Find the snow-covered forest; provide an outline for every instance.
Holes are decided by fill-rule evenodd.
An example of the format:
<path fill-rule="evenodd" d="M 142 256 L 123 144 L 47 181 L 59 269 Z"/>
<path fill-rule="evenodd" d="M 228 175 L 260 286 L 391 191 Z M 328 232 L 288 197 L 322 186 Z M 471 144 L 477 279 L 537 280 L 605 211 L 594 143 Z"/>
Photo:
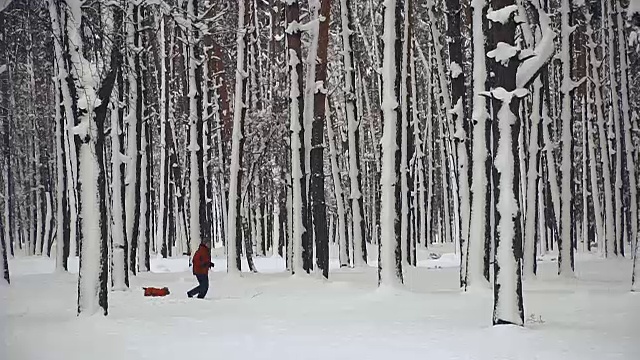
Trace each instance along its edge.
<path fill-rule="evenodd" d="M 212 336 L 221 348 L 215 357 L 240 358 L 246 345 L 261 358 L 297 358 L 314 348 L 311 358 L 331 356 L 385 358 L 402 354 L 414 359 L 428 349 L 435 358 L 508 359 L 559 358 L 638 359 L 640 266 L 637 262 L 640 237 L 640 0 L 0 0 L 0 271 L 0 320 L 9 359 L 78 358 L 107 344 L 100 334 L 114 337 L 103 358 L 172 358 Z M 213 278 L 210 302 L 185 299 L 194 254 L 202 242 L 212 249 Z M 79 335 L 83 343 L 72 345 L 63 333 L 45 341 L 30 334 L 62 330 Z M 143 298 L 140 287 L 168 286 L 172 294 L 160 299 Z M 204 319 L 195 329 L 185 319 Z M 255 344 L 242 336 L 264 337 Z"/>

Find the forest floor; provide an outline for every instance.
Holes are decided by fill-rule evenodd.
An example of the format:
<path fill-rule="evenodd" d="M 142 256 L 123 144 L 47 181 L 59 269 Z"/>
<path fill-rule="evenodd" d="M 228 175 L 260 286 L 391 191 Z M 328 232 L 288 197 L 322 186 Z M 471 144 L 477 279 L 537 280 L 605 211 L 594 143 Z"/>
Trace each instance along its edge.
<path fill-rule="evenodd" d="M 338 269 L 334 260 L 329 282 L 313 276 L 289 276 L 284 270 L 284 261 L 278 257 L 256 258 L 259 274 L 245 273 L 240 277 L 226 276 L 224 259 L 217 258 L 209 292 L 205 300 L 187 298 L 185 292 L 196 284 L 185 257 L 173 259 L 152 258 L 152 271 L 132 278 L 130 291 L 109 293 L 109 316 L 76 317 L 77 259 L 71 262 L 71 273 L 54 274 L 54 259 L 38 257 L 20 257 L 10 260 L 12 279 L 10 287 L 0 287 L 0 359 L 14 360 L 209 359 L 464 359 L 599 359 L 640 359 L 640 294 L 629 293 L 631 261 L 627 259 L 603 260 L 591 255 L 577 254 L 575 279 L 558 279 L 556 263 L 549 259 L 540 263 L 538 279 L 525 282 L 524 301 L 527 321 L 525 328 L 507 326 L 491 327 L 492 292 L 487 289 L 464 294 L 459 291 L 455 255 L 446 253 L 438 260 L 429 259 L 429 252 L 420 251 L 419 266 L 406 273 L 406 290 L 377 289 L 377 274 L 374 266 L 363 269 Z M 143 286 L 169 287 L 172 294 L 163 298 L 143 297 Z"/>

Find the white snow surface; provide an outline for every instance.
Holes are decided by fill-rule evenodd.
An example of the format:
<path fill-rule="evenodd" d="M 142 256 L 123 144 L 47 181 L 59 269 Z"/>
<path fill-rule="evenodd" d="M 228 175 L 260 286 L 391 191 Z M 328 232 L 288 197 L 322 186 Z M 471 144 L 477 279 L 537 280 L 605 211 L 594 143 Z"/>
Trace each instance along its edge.
<path fill-rule="evenodd" d="M 211 288 L 205 300 L 187 299 L 185 291 L 197 283 L 189 271 L 187 256 L 171 259 L 151 258 L 151 272 L 132 278 L 131 291 L 109 293 L 109 316 L 76 317 L 77 258 L 70 258 L 69 273 L 54 273 L 55 260 L 44 257 L 29 257 L 10 259 L 12 282 L 9 287 L 0 287 L 0 328 L 4 341 L 0 343 L 0 357 L 4 359 L 86 359 L 89 353 L 94 360 L 221 358 L 244 359 L 248 353 L 255 359 L 297 359 L 304 353 L 306 359 L 348 358 L 376 359 L 395 358 L 415 359 L 427 357 L 434 359 L 546 359 L 637 359 L 640 354 L 637 337 L 640 326 L 640 294 L 629 293 L 630 259 L 603 260 L 588 254 L 578 254 L 575 280 L 558 279 L 555 255 L 541 259 L 538 279 L 524 284 L 526 327 L 491 326 L 492 292 L 459 293 L 457 261 L 452 248 L 433 247 L 428 251 L 418 249 L 419 267 L 408 269 L 404 290 L 382 291 L 376 289 L 377 277 L 375 266 L 357 269 L 338 269 L 338 262 L 332 258 L 330 281 L 288 276 L 281 257 L 255 258 L 259 274 L 245 273 L 242 278 L 226 275 L 223 251 L 215 249 L 215 272 L 210 274 Z M 144 298 L 141 286 L 168 286 L 172 294 L 163 298 Z M 429 252 L 443 253 L 439 260 L 429 260 Z"/>

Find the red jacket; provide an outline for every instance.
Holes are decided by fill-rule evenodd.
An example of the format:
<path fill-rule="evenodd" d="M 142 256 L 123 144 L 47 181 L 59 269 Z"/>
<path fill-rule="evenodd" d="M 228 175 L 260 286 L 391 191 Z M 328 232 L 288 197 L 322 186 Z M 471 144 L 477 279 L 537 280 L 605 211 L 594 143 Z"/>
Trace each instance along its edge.
<path fill-rule="evenodd" d="M 195 253 L 193 259 L 193 275 L 207 275 L 209 270 L 212 265 L 211 260 L 210 250 L 205 244 L 201 244 L 198 249 Z"/>

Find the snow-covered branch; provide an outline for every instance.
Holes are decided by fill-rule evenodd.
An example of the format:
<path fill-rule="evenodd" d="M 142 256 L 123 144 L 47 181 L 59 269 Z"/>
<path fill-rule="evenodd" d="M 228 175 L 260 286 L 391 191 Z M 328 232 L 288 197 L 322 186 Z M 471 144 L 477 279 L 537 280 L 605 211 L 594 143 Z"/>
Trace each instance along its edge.
<path fill-rule="evenodd" d="M 535 76 L 546 63 L 550 60 L 553 55 L 555 50 L 554 41 L 556 34 L 551 27 L 551 22 L 549 17 L 535 0 L 531 2 L 536 9 L 538 13 L 542 35 L 540 42 L 534 48 L 534 55 L 521 63 L 518 69 L 516 77 L 516 87 L 525 87 Z"/>

